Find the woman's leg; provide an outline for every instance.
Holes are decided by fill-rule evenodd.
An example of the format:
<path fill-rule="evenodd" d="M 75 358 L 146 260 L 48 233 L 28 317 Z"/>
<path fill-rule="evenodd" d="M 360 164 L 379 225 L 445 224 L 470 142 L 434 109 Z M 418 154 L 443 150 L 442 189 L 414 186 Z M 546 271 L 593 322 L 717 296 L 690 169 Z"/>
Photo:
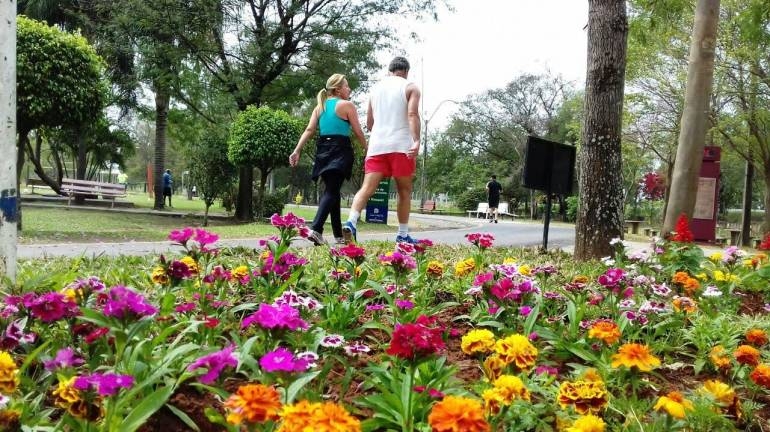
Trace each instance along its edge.
<path fill-rule="evenodd" d="M 342 173 L 335 171 L 324 179 L 327 189 L 331 196 L 332 203 L 330 209 L 330 216 L 332 229 L 335 239 L 343 238 L 342 229 L 341 213 L 340 209 L 341 205 L 341 195 L 340 191 L 344 180 Z"/>
<path fill-rule="evenodd" d="M 323 227 L 327 218 L 333 210 L 336 204 L 337 217 L 339 217 L 340 190 L 343 178 L 337 171 L 327 171 L 321 175 L 325 188 L 324 192 L 320 200 L 317 212 L 311 226 L 313 230 L 319 233 L 323 233 Z M 340 236 L 341 234 L 341 226 L 340 228 Z"/>

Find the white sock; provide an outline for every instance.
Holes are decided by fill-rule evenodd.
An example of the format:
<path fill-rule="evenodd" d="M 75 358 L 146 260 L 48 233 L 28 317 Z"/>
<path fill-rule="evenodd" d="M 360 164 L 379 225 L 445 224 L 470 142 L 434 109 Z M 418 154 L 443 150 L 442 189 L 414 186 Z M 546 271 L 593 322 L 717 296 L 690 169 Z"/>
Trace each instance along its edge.
<path fill-rule="evenodd" d="M 357 225 L 357 222 L 360 216 L 360 212 L 355 210 L 351 209 L 349 213 L 348 222 L 351 222 L 354 227 L 358 226 Z"/>
<path fill-rule="evenodd" d="M 399 224 L 398 232 L 397 235 L 400 236 L 407 236 L 409 233 L 409 228 L 408 224 Z"/>

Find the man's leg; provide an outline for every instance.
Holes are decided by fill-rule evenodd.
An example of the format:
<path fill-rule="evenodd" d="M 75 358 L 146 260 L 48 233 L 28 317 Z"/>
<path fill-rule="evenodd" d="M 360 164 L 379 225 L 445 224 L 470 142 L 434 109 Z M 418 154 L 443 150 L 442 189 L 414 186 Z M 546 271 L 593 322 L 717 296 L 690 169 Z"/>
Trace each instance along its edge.
<path fill-rule="evenodd" d="M 342 230 L 343 238 L 346 243 L 356 240 L 356 226 L 361 213 L 370 197 L 375 193 L 380 182 L 383 178 L 385 174 L 378 172 L 373 172 L 365 174 L 363 183 L 361 187 L 354 197 L 347 221 L 343 225 Z"/>
<path fill-rule="evenodd" d="M 399 224 L 408 224 L 411 208 L 411 196 L 413 189 L 413 180 L 411 176 L 407 177 L 395 177 L 395 179 L 398 195 L 397 208 L 397 212 Z"/>

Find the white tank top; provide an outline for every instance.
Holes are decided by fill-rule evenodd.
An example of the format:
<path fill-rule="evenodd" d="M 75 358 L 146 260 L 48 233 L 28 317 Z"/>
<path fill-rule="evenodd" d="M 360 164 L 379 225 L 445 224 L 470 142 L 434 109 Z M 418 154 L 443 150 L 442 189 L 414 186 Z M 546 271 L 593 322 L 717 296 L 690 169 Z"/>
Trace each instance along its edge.
<path fill-rule="evenodd" d="M 406 88 L 409 83 L 405 78 L 389 75 L 376 84 L 370 95 L 370 102 L 373 114 L 374 122 L 369 141 L 367 156 L 371 156 L 389 153 L 406 153 L 413 145 L 407 117 L 407 107 Z"/>

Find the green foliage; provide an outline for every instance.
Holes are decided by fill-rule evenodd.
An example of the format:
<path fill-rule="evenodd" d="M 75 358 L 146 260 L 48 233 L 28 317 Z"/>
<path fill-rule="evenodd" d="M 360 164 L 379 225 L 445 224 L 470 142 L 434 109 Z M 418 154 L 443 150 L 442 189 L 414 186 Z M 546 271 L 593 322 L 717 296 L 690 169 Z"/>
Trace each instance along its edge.
<path fill-rule="evenodd" d="M 237 166 L 257 166 L 263 173 L 268 172 L 277 167 L 288 165 L 288 158 L 302 131 L 304 125 L 284 111 L 263 107 L 251 106 L 239 114 L 232 126 L 228 143 L 228 159 Z"/>
<path fill-rule="evenodd" d="M 208 133 L 198 142 L 191 145 L 188 159 L 191 184 L 196 186 L 199 196 L 205 201 L 207 210 L 215 200 L 222 197 L 228 190 L 232 189 L 236 174 L 235 168 L 227 157 L 227 142 L 225 134 L 219 131 L 213 130 Z"/>
<path fill-rule="evenodd" d="M 22 133 L 42 126 L 78 126 L 96 118 L 104 106 L 107 87 L 102 79 L 103 62 L 94 49 L 82 36 L 65 32 L 19 15 L 17 23 L 17 117 L 19 129 Z"/>
<path fill-rule="evenodd" d="M 277 189 L 274 193 L 267 194 L 263 197 L 262 204 L 262 212 L 260 216 L 265 217 L 269 217 L 276 213 L 281 215 L 285 206 L 289 199 L 288 194 L 289 190 L 289 186 Z"/>
<path fill-rule="evenodd" d="M 572 222 L 576 221 L 577 214 L 579 202 L 578 196 L 570 196 L 565 198 L 566 206 L 566 211 L 565 213 L 567 222 Z"/>
<path fill-rule="evenodd" d="M 487 196 L 485 188 L 473 188 L 466 191 L 462 193 L 457 197 L 456 202 L 457 207 L 465 211 L 470 210 L 475 210 L 478 206 L 478 204 L 487 201 Z"/>

